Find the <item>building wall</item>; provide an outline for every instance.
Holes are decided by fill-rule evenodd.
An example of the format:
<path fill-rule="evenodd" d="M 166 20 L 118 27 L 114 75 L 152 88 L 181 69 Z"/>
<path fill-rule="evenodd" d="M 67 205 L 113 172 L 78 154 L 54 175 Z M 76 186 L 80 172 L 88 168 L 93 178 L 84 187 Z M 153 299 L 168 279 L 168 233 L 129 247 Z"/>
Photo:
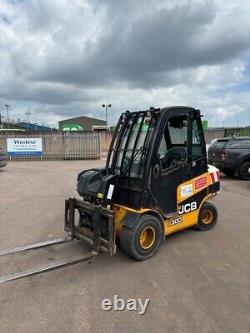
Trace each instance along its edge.
<path fill-rule="evenodd" d="M 85 131 L 90 131 L 92 130 L 92 126 L 106 126 L 106 121 L 94 118 L 92 118 L 83 116 L 81 117 L 72 118 L 61 121 L 59 121 L 59 128 L 60 130 L 62 125 L 72 124 L 76 124 L 80 125 L 83 129 Z"/>

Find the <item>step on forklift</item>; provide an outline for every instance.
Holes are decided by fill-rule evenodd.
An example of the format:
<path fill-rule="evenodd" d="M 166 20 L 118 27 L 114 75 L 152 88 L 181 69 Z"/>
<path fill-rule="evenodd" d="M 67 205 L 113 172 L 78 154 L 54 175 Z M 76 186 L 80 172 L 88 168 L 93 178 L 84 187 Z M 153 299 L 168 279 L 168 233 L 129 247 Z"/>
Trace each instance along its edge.
<path fill-rule="evenodd" d="M 86 260 L 104 251 L 112 256 L 116 253 L 116 245 L 118 241 L 121 248 L 126 254 L 140 261 L 148 259 L 156 253 L 167 236 L 173 233 L 192 227 L 202 231 L 209 230 L 213 228 L 217 222 L 217 208 L 209 201 L 220 191 L 220 185 L 217 168 L 207 165 L 206 149 L 200 111 L 193 108 L 180 106 L 181 107 L 151 108 L 145 111 L 133 112 L 127 111 L 121 114 L 114 133 L 110 146 L 105 167 L 100 169 L 91 169 L 82 171 L 77 177 L 77 192 L 81 198 L 70 198 L 65 201 L 65 231 L 69 234 L 69 238 L 50 241 L 1 252 L 0 256 L 75 240 L 86 242 L 91 245 L 92 251 L 89 255 L 55 263 L 29 271 L 13 274 L 0 278 L 0 283 L 70 265 Z"/>

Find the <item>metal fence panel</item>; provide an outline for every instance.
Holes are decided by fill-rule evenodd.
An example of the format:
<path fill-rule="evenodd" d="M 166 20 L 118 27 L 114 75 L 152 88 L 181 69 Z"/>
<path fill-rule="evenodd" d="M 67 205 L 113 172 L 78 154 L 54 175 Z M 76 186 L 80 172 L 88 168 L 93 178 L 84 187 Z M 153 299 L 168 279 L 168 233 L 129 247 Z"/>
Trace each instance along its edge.
<path fill-rule="evenodd" d="M 100 133 L 95 132 L 93 133 L 54 133 L 49 134 L 39 133 L 33 133 L 29 134 L 25 133 L 16 133 L 0 134 L 0 147 L 7 151 L 7 138 L 23 138 L 25 137 L 30 138 L 41 137 L 43 145 L 43 154 L 42 159 L 49 160 L 54 160 L 58 159 L 62 160 L 85 159 L 97 159 L 101 158 L 101 144 Z M 20 160 L 34 160 L 41 159 L 41 157 L 33 156 L 16 156 L 11 159 Z"/>
<path fill-rule="evenodd" d="M 223 128 L 219 129 L 208 129 L 204 130 L 204 133 L 206 144 L 210 144 L 210 142 L 214 139 L 223 138 L 225 135 L 225 129 Z"/>
<path fill-rule="evenodd" d="M 225 136 L 249 136 L 250 138 L 250 127 L 246 127 L 244 128 L 231 128 L 225 129 Z"/>

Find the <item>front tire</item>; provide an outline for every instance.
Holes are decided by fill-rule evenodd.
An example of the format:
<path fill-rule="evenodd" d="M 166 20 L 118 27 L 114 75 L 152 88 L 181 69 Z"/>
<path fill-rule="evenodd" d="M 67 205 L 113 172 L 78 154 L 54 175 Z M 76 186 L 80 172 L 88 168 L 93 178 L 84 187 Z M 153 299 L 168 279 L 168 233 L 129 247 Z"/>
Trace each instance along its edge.
<path fill-rule="evenodd" d="M 242 179 L 246 180 L 250 180 L 250 162 L 243 162 L 240 166 L 239 170 L 239 174 Z"/>
<path fill-rule="evenodd" d="M 216 224 L 218 215 L 216 207 L 211 203 L 209 202 L 205 202 L 200 209 L 198 219 L 198 223 L 196 226 L 197 229 L 201 231 L 204 231 L 212 229 Z"/>
<path fill-rule="evenodd" d="M 163 238 L 163 232 L 162 228 L 161 223 L 157 217 L 147 214 L 141 216 L 134 226 L 131 228 L 124 226 L 121 231 L 120 238 L 120 244 L 123 251 L 128 255 L 134 258 L 139 261 L 147 260 L 155 254 L 158 250 L 162 242 Z"/>

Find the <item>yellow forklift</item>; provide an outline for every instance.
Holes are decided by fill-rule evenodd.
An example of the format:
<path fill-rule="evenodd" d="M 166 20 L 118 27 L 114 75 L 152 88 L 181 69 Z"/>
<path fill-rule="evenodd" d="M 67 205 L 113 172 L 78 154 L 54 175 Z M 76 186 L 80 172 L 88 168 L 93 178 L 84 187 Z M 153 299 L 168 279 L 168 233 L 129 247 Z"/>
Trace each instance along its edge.
<path fill-rule="evenodd" d="M 77 190 L 82 200 L 71 198 L 66 200 L 65 221 L 65 230 L 69 232 L 73 238 L 85 240 L 92 244 L 95 252 L 105 251 L 112 255 L 116 253 L 116 240 L 118 240 L 123 251 L 137 260 L 145 260 L 154 255 L 167 235 L 191 227 L 195 227 L 200 230 L 208 230 L 214 227 L 217 221 L 217 211 L 214 205 L 207 201 L 219 192 L 220 186 L 217 169 L 207 164 L 206 149 L 200 111 L 190 107 L 168 107 L 160 109 L 151 108 L 147 111 L 133 112 L 127 111 L 120 116 L 110 147 L 105 168 L 86 170 L 79 174 Z M 77 209 L 79 220 L 75 224 L 75 213 Z"/>
<path fill-rule="evenodd" d="M 80 198 L 70 198 L 65 201 L 65 231 L 69 234 L 70 238 L 52 240 L 0 252 L 0 256 L 7 255 L 67 242 L 77 239 L 90 244 L 92 249 L 90 254 L 56 262 L 24 272 L 14 273 L 0 278 L 0 283 L 74 264 L 87 260 L 101 252 L 106 252 L 113 256 L 116 252 L 117 241 L 125 253 L 139 261 L 148 259 L 156 253 L 166 236 L 190 227 L 194 227 L 199 230 L 208 230 L 214 227 L 217 221 L 217 209 L 209 200 L 215 195 L 219 193 L 220 185 L 217 168 L 207 165 L 206 149 L 200 111 L 190 107 L 179 106 L 159 109 L 151 108 L 145 111 L 133 112 L 127 111 L 121 114 L 112 139 L 105 168 L 85 170 L 78 175 L 77 182 L 77 191 Z"/>

